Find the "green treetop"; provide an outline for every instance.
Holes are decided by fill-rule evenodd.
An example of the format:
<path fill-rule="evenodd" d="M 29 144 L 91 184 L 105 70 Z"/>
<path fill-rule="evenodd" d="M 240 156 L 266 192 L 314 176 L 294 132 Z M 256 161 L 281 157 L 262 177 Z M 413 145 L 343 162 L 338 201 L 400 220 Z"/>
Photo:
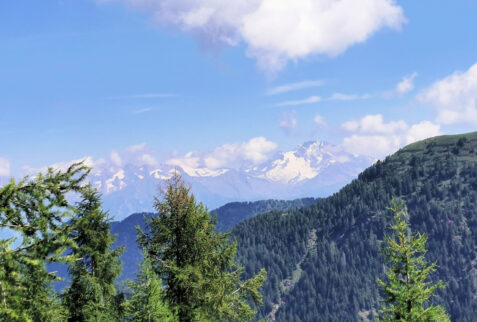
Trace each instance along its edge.
<path fill-rule="evenodd" d="M 75 256 L 63 256 L 63 252 L 69 247 L 76 247 L 74 241 L 70 239 L 71 226 L 67 224 L 75 213 L 75 207 L 67 201 L 67 194 L 82 194 L 84 187 L 84 180 L 90 170 L 81 163 L 72 164 L 66 171 L 55 171 L 51 168 L 44 174 L 39 174 L 33 180 L 27 177 L 16 184 L 13 179 L 0 189 L 0 228 L 11 230 L 18 239 L 13 238 L 0 240 L 0 319 L 11 321 L 50 321 L 61 320 L 64 313 L 51 288 L 51 281 L 57 278 L 54 274 L 50 273 L 46 270 L 46 262 L 71 261 Z"/>
<path fill-rule="evenodd" d="M 428 302 L 437 288 L 444 287 L 441 281 L 435 284 L 428 281 L 429 275 L 436 270 L 436 263 L 428 264 L 425 259 L 427 237 L 419 233 L 411 234 L 407 221 L 408 215 L 403 203 L 393 199 L 391 209 L 394 215 L 394 224 L 390 227 L 395 233 L 391 236 L 386 236 L 385 241 L 386 245 L 383 250 L 387 263 L 387 282 L 378 281 L 384 292 L 384 302 L 380 312 L 379 321 L 450 321 L 443 306 L 429 305 Z"/>
<path fill-rule="evenodd" d="M 160 197 L 155 199 L 155 208 L 159 215 L 148 220 L 148 233 L 140 232 L 138 239 L 139 243 L 146 251 L 147 255 L 151 260 L 155 273 L 165 282 L 165 298 L 171 309 L 180 321 L 214 320 L 229 320 L 244 321 L 252 318 L 256 313 L 248 304 L 250 299 L 259 304 L 262 300 L 262 296 L 258 290 L 266 278 L 266 273 L 263 269 L 251 279 L 241 282 L 241 276 L 244 268 L 236 266 L 234 259 L 237 247 L 236 243 L 231 243 L 227 234 L 215 232 L 216 221 L 208 212 L 202 203 L 196 203 L 194 196 L 190 193 L 190 189 L 182 180 L 180 175 L 176 174 L 161 192 Z"/>
<path fill-rule="evenodd" d="M 114 283 L 121 270 L 121 263 L 119 258 L 123 251 L 122 247 L 112 250 L 111 247 L 115 239 L 110 233 L 110 219 L 105 211 L 101 211 L 101 203 L 99 195 L 95 190 L 88 186 L 83 193 L 83 200 L 78 203 L 78 212 L 71 222 L 73 229 L 72 238 L 78 247 L 72 249 L 72 253 L 78 260 L 69 263 L 69 272 L 71 276 L 70 286 L 64 291 L 63 298 L 65 305 L 69 310 L 69 321 L 107 321 L 118 320 L 120 315 L 120 300 L 117 295 Z"/>
<path fill-rule="evenodd" d="M 128 283 L 132 290 L 132 296 L 131 300 L 127 301 L 127 310 L 133 321 L 148 322 L 171 322 L 176 320 L 176 319 L 165 303 L 163 288 L 161 281 L 156 274 L 153 269 L 150 258 L 144 253 L 144 259 L 140 267 L 140 270 L 135 281 Z"/>

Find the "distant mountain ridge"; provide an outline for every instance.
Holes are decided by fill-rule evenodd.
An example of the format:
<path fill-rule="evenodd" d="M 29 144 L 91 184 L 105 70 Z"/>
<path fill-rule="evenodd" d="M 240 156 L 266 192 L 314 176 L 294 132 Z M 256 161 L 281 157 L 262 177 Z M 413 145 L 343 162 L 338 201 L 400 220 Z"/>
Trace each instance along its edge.
<path fill-rule="evenodd" d="M 192 190 L 196 197 L 211 209 L 213 209 L 232 201 L 253 201 L 267 199 L 290 199 L 306 197 L 324 197 L 336 191 L 354 178 L 374 161 L 372 158 L 350 154 L 338 146 L 323 142 L 315 141 L 309 141 L 290 151 L 276 153 L 271 159 L 261 164 L 235 169 L 224 168 L 216 169 L 181 167 L 162 164 L 155 166 L 146 165 L 140 166 L 129 164 L 122 166 L 118 166 L 111 163 L 105 163 L 94 168 L 90 178 L 94 186 L 102 193 L 104 206 L 117 221 L 134 212 L 152 212 L 153 197 L 157 192 L 157 186 L 162 180 L 167 179 L 177 170 L 181 173 L 185 181 L 191 184 Z"/>

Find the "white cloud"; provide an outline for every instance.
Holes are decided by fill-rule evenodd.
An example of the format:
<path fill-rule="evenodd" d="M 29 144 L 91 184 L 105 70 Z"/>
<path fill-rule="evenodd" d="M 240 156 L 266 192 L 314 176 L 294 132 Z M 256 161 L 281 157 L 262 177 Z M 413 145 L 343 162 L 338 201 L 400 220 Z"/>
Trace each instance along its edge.
<path fill-rule="evenodd" d="M 422 122 L 412 125 L 408 131 L 406 135 L 406 143 L 408 144 L 441 134 L 440 129 L 440 125 L 427 121 L 422 121 Z"/>
<path fill-rule="evenodd" d="M 158 161 L 151 155 L 147 153 L 141 155 L 140 160 L 142 163 L 147 165 L 154 166 L 158 164 Z"/>
<path fill-rule="evenodd" d="M 405 131 L 408 129 L 408 125 L 403 120 L 397 121 L 393 121 L 386 123 L 383 120 L 382 115 L 379 114 L 375 115 L 367 115 L 359 120 L 354 120 L 348 121 L 342 124 L 343 128 L 348 131 L 355 132 L 371 134 L 388 134 L 397 132 L 401 131 Z"/>
<path fill-rule="evenodd" d="M 379 30 L 386 27 L 399 30 L 406 21 L 402 8 L 392 0 L 266 0 L 111 0 L 96 0 L 100 2 L 122 2 L 136 9 L 149 13 L 160 26 L 176 26 L 184 31 L 196 33 L 209 44 L 237 45 L 241 40 L 247 44 L 247 55 L 256 59 L 260 68 L 269 71 L 277 71 L 284 67 L 289 60 L 296 61 L 313 54 L 335 56 L 344 52 L 348 47 L 365 41 Z"/>
<path fill-rule="evenodd" d="M 376 157 L 382 157 L 390 154 L 396 151 L 401 145 L 401 137 L 397 136 L 373 135 L 359 135 L 353 134 L 352 136 L 344 138 L 342 145 L 348 152 L 355 154 L 362 155 L 366 155 Z"/>
<path fill-rule="evenodd" d="M 305 81 L 287 84 L 275 87 L 267 91 L 267 95 L 274 95 L 281 94 L 286 92 L 293 91 L 306 88 L 323 86 L 324 82 L 320 80 L 316 80 L 312 81 Z"/>
<path fill-rule="evenodd" d="M 292 134 L 297 125 L 296 112 L 294 111 L 290 111 L 292 112 L 284 112 L 282 116 L 282 118 L 279 123 L 280 128 L 288 135 Z"/>
<path fill-rule="evenodd" d="M 401 120 L 397 121 L 384 122 L 382 115 L 368 115 L 358 120 L 352 120 L 342 124 L 342 128 L 354 134 L 344 138 L 342 145 L 349 153 L 367 155 L 381 158 L 394 152 L 400 148 L 408 144 L 430 137 L 436 136 L 441 134 L 439 125 L 428 121 L 424 121 L 410 126 L 405 122 Z"/>
<path fill-rule="evenodd" d="M 84 165 L 91 168 L 106 161 L 103 159 L 94 160 L 91 156 L 85 156 L 85 157 L 73 160 L 67 161 L 58 162 L 50 165 L 38 168 L 27 166 L 22 167 L 24 172 L 29 175 L 35 175 L 40 172 L 45 173 L 49 167 L 53 169 L 53 170 L 57 170 L 66 171 L 71 164 L 76 163 L 83 162 Z"/>
<path fill-rule="evenodd" d="M 182 157 L 174 158 L 172 158 L 166 161 L 167 164 L 184 168 L 198 168 L 200 164 L 200 159 L 197 155 L 196 157 L 194 152 L 189 152 Z"/>
<path fill-rule="evenodd" d="M 190 168 L 198 168 L 205 167 L 211 169 L 215 169 L 223 167 L 233 167 L 237 165 L 240 165 L 245 162 L 249 162 L 253 164 L 257 164 L 263 162 L 268 158 L 268 154 L 277 148 L 277 144 L 268 140 L 263 137 L 257 137 L 245 142 L 224 144 L 215 148 L 212 152 L 190 152 L 181 157 L 172 158 L 166 161 L 167 164 Z"/>
<path fill-rule="evenodd" d="M 318 114 L 314 116 L 313 122 L 319 127 L 326 126 L 327 124 L 326 120 L 320 115 Z"/>
<path fill-rule="evenodd" d="M 416 72 L 412 73 L 412 74 L 404 76 L 402 80 L 396 85 L 396 90 L 395 88 L 396 93 L 400 94 L 401 95 L 409 92 L 413 90 L 414 88 L 414 79 L 417 75 L 417 73 Z"/>
<path fill-rule="evenodd" d="M 0 158 L 0 177 L 5 177 L 10 176 L 10 162 L 8 159 L 1 157 Z"/>
<path fill-rule="evenodd" d="M 165 98 L 176 97 L 176 94 L 166 93 L 148 93 L 144 94 L 137 94 L 133 95 L 117 96 L 109 97 L 109 99 L 117 100 L 124 99 L 146 99 L 161 98 Z"/>
<path fill-rule="evenodd" d="M 155 111 L 155 109 L 151 107 L 147 107 L 145 108 L 137 109 L 131 112 L 131 114 L 136 115 L 138 115 L 153 111 L 154 109 Z"/>
<path fill-rule="evenodd" d="M 372 97 L 371 95 L 367 94 L 358 95 L 354 94 L 333 93 L 330 97 L 322 98 L 319 96 L 312 96 L 301 100 L 297 100 L 287 101 L 276 104 L 276 106 L 293 106 L 307 104 L 316 103 L 324 101 L 346 101 L 359 100 L 368 99 Z"/>
<path fill-rule="evenodd" d="M 322 100 L 319 96 L 311 96 L 311 97 L 301 100 L 286 101 L 284 102 L 279 103 L 275 106 L 294 106 L 298 105 L 309 104 L 319 102 Z"/>
<path fill-rule="evenodd" d="M 371 95 L 367 94 L 358 95 L 354 94 L 348 94 L 338 93 L 334 93 L 329 97 L 323 100 L 332 101 L 345 101 L 358 100 L 367 99 L 371 98 Z"/>
<path fill-rule="evenodd" d="M 145 149 L 146 149 L 146 143 L 141 143 L 134 145 L 130 146 L 125 150 L 128 152 L 132 152 L 130 153 L 141 151 Z"/>
<path fill-rule="evenodd" d="M 456 72 L 434 83 L 430 87 L 418 94 L 418 100 L 435 108 L 437 115 L 436 122 L 444 124 L 451 124 L 460 123 L 477 124 L 477 63 L 464 72 Z"/>
<path fill-rule="evenodd" d="M 122 159 L 118 152 L 114 150 L 113 150 L 110 155 L 110 158 L 114 165 L 115 164 L 117 166 L 121 166 L 122 164 Z"/>

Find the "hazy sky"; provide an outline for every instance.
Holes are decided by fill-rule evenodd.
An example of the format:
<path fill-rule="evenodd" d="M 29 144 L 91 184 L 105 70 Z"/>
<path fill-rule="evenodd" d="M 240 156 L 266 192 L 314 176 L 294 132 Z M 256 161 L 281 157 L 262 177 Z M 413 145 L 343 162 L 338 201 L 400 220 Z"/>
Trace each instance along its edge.
<path fill-rule="evenodd" d="M 341 145 L 349 151 L 381 157 L 408 143 L 430 136 L 473 131 L 477 122 L 477 1 L 300 0 L 16 0 L 0 2 L 0 176 L 18 175 L 29 168 L 91 156 L 96 159 L 108 158 L 114 162 L 188 162 L 195 166 L 218 167 L 236 165 L 242 160 L 260 162 L 275 151 L 289 149 L 308 140 L 324 140 Z"/>

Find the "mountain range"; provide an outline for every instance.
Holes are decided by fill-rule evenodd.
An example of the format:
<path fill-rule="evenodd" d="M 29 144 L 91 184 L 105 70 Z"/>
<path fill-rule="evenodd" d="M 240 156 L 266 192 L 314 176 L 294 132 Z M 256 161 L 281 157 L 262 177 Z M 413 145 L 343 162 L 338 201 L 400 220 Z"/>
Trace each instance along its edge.
<path fill-rule="evenodd" d="M 233 168 L 224 168 L 214 169 L 173 166 L 166 164 L 152 165 L 139 165 L 128 164 L 121 167 L 108 162 L 97 166 L 92 171 L 90 180 L 103 196 L 103 205 L 117 221 L 135 212 L 152 212 L 153 196 L 157 194 L 157 186 L 164 180 L 170 178 L 175 171 L 180 172 L 186 182 L 191 184 L 194 195 L 206 205 L 209 209 L 213 209 L 233 201 L 253 201 L 267 199 L 292 199 L 306 197 L 323 197 L 329 195 L 348 183 L 364 169 L 373 163 L 374 159 L 364 156 L 350 154 L 338 146 L 323 142 L 313 141 L 305 143 L 290 151 L 277 153 L 274 157 L 261 164 L 245 166 L 237 169 Z"/>

